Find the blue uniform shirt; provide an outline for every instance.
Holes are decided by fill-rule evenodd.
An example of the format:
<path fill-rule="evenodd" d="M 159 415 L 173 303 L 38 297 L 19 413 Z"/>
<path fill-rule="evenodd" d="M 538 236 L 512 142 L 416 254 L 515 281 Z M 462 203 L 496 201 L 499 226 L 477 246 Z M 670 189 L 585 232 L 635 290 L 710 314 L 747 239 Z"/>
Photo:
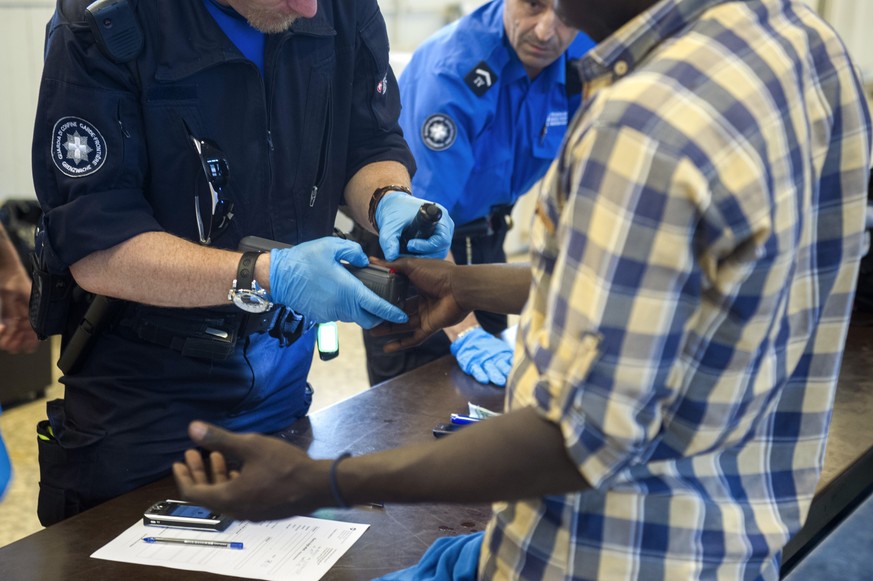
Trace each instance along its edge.
<path fill-rule="evenodd" d="M 571 77 L 568 87 L 568 64 L 588 51 L 595 44 L 582 32 L 563 55 L 531 81 L 505 34 L 503 19 L 504 0 L 493 0 L 469 15 L 437 32 L 417 49 L 399 81 L 403 105 L 399 121 L 419 167 L 412 185 L 421 196 L 444 205 L 458 225 L 486 216 L 493 205 L 512 204 L 541 177 L 557 154 L 569 121 L 580 105 L 579 83 Z"/>

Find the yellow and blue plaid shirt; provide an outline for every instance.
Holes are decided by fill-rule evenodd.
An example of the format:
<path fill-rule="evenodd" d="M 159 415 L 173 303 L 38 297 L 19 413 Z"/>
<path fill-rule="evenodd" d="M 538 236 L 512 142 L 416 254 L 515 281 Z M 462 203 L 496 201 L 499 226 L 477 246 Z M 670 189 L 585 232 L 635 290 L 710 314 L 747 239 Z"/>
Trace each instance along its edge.
<path fill-rule="evenodd" d="M 534 406 L 561 427 L 568 455 L 593 488 L 579 493 L 495 505 L 495 516 L 486 533 L 479 568 L 480 578 L 604 580 L 778 579 L 780 549 L 803 524 L 819 477 L 861 249 L 871 142 L 870 117 L 857 73 L 837 35 L 800 0 L 663 0 L 602 42 L 579 64 L 587 93 L 560 155 L 542 182 L 531 236 L 532 290 L 521 321 L 507 409 Z"/>

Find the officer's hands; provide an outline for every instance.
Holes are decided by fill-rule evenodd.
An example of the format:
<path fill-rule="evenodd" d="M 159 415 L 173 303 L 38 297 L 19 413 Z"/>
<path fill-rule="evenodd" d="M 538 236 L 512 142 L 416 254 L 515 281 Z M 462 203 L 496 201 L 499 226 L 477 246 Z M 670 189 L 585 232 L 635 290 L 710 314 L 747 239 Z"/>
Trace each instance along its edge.
<path fill-rule="evenodd" d="M 492 335 L 480 328 L 473 328 L 453 341 L 450 348 L 452 354 L 456 357 L 458 364 L 465 373 L 472 376 L 479 382 L 484 384 L 493 383 L 499 386 L 505 386 L 507 378 L 512 366 L 513 356 L 513 350 L 506 342 Z"/>
<path fill-rule="evenodd" d="M 189 434 L 195 444 L 211 451 L 208 468 L 198 450 L 188 450 L 185 454 L 185 463 L 177 462 L 173 464 L 173 472 L 182 498 L 238 519 L 253 520 L 273 520 L 307 513 L 324 506 L 334 506 L 327 483 L 329 463 L 325 461 L 314 461 L 302 450 L 280 439 L 254 434 L 233 434 L 215 426 L 200 422 L 192 422 L 189 427 Z M 228 470 L 225 456 L 243 464 L 241 471 Z"/>
<path fill-rule="evenodd" d="M 14 264 L 7 269 L 0 269 L 0 349 L 14 353 L 23 352 L 30 353 L 34 351 L 38 344 L 38 340 L 29 322 L 28 311 L 31 283 L 27 274 L 17 261 L 17 255 Z"/>
<path fill-rule="evenodd" d="M 400 250 L 399 240 L 403 231 L 414 219 L 420 208 L 427 200 L 411 196 L 401 192 L 390 192 L 380 200 L 375 212 L 376 222 L 379 227 L 379 241 L 386 260 L 391 261 L 398 258 Z M 413 239 L 408 242 L 407 246 L 409 253 L 426 258 L 437 258 L 441 259 L 446 257 L 451 244 L 454 228 L 454 224 L 445 208 L 438 204 L 442 212 L 442 216 L 436 227 L 434 234 L 428 239 Z"/>
<path fill-rule="evenodd" d="M 400 323 L 407 322 L 407 316 L 402 310 L 376 295 L 344 268 L 339 261 L 344 260 L 355 266 L 362 267 L 369 265 L 367 257 L 358 243 L 335 237 L 327 237 L 300 244 L 291 248 L 271 250 L 270 259 L 270 289 L 274 301 L 284 305 L 303 315 L 307 322 L 320 323 L 335 321 L 354 322 L 367 329 L 385 321 Z"/>
<path fill-rule="evenodd" d="M 406 308 L 409 319 L 404 325 L 384 323 L 370 332 L 375 336 L 397 336 L 397 340 L 386 344 L 384 350 L 389 353 L 416 346 L 438 331 L 461 322 L 471 310 L 463 307 L 454 294 L 452 288 L 452 279 L 458 267 L 453 263 L 441 260 L 402 258 L 389 264 L 385 262 L 374 259 L 373 263 L 385 266 L 407 276 L 418 291 L 418 296 L 407 301 Z"/>

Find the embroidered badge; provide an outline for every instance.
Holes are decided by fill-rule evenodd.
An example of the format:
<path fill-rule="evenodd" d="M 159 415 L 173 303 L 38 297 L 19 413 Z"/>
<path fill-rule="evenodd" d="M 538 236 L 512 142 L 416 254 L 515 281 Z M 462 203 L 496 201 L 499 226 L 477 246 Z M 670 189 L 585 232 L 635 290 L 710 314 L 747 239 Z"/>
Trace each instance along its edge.
<path fill-rule="evenodd" d="M 457 127 L 453 119 L 444 114 L 434 114 L 427 118 L 423 125 L 421 133 L 423 141 L 428 148 L 435 151 L 442 151 L 448 149 L 454 142 L 457 136 Z"/>
<path fill-rule="evenodd" d="M 106 159 L 106 142 L 98 130 L 89 122 L 77 117 L 64 117 L 56 123 L 53 130 L 52 153 L 52 160 L 59 171 L 70 177 L 76 178 L 83 177 L 93 174 L 102 168 Z"/>
<path fill-rule="evenodd" d="M 483 96 L 494 84 L 498 80 L 498 76 L 489 66 L 485 61 L 482 61 L 467 74 L 464 79 L 469 88 L 479 97 Z"/>
<path fill-rule="evenodd" d="M 569 115 L 567 111 L 553 111 L 549 113 L 544 126 L 549 127 L 558 127 L 567 126 L 569 118 Z"/>

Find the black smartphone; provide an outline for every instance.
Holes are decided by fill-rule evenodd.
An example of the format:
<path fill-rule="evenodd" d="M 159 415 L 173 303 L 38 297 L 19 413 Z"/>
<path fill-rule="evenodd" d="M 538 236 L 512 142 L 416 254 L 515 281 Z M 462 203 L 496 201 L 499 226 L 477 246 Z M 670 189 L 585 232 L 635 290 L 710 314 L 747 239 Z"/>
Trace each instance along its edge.
<path fill-rule="evenodd" d="M 234 521 L 230 517 L 214 512 L 208 508 L 177 500 L 168 499 L 155 503 L 144 512 L 143 521 L 144 525 L 202 530 L 223 531 Z"/>
<path fill-rule="evenodd" d="M 466 426 L 462 424 L 444 423 L 440 423 L 435 425 L 432 431 L 434 436 L 438 438 L 448 435 L 457 431 Z"/>

